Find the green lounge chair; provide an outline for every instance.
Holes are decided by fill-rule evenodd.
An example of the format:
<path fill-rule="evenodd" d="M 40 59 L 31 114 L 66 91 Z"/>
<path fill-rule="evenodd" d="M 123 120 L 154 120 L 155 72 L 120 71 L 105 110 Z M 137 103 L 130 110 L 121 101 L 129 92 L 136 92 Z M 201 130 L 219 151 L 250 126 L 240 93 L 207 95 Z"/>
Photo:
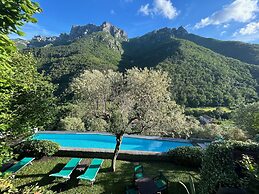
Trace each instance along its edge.
<path fill-rule="evenodd" d="M 8 174 L 13 174 L 17 172 L 32 162 L 35 158 L 30 157 L 26 157 L 24 158 L 17 163 L 12 166 L 3 173 L 3 175 Z"/>
<path fill-rule="evenodd" d="M 137 165 L 135 166 L 134 167 L 134 182 L 136 180 L 144 177 L 144 170 L 142 165 Z"/>
<path fill-rule="evenodd" d="M 168 186 L 169 182 L 167 178 L 166 178 L 162 172 L 159 172 L 161 173 L 157 176 L 153 178 L 154 182 L 155 182 L 156 186 L 159 190 L 160 191 L 166 191 L 168 190 Z"/>
<path fill-rule="evenodd" d="M 91 163 L 87 169 L 84 174 L 83 174 L 76 178 L 80 179 L 87 180 L 91 182 L 91 184 L 92 186 L 94 182 L 97 174 L 104 160 L 102 159 L 94 158 Z"/>
<path fill-rule="evenodd" d="M 60 177 L 64 178 L 69 179 L 71 174 L 72 174 L 73 171 L 80 162 L 83 159 L 79 158 L 72 158 L 63 168 L 60 172 L 48 175 L 51 176 L 56 177 Z"/>

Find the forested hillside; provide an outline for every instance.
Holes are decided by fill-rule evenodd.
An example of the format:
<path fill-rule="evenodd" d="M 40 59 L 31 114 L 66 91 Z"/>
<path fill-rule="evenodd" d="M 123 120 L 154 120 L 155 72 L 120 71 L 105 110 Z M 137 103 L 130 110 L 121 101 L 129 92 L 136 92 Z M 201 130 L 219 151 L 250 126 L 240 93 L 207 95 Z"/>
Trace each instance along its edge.
<path fill-rule="evenodd" d="M 189 40 L 199 45 L 207 48 L 212 50 L 213 51 L 228 57 L 231 57 L 247 63 L 259 65 L 259 45 L 255 44 L 251 44 L 245 43 L 238 41 L 222 41 L 210 38 L 206 38 L 192 34 L 184 34 L 177 37 Z"/>
<path fill-rule="evenodd" d="M 37 37 L 28 45 L 27 51 L 33 52 L 34 56 L 38 59 L 38 68 L 50 76 L 54 83 L 59 84 L 57 95 L 63 94 L 68 86 L 69 82 L 81 72 L 86 69 L 97 69 L 101 70 L 110 69 L 124 71 L 135 66 L 139 67 L 160 68 L 168 72 L 172 81 L 171 86 L 172 96 L 178 103 L 189 107 L 208 106 L 227 106 L 231 107 L 244 102 L 246 103 L 255 101 L 258 97 L 258 85 L 257 81 L 259 73 L 259 67 L 239 61 L 241 60 L 250 62 L 237 53 L 245 50 L 250 53 L 253 57 L 246 56 L 253 61 L 257 58 L 256 49 L 257 45 L 253 45 L 236 42 L 227 42 L 207 39 L 190 34 L 182 27 L 175 29 L 165 28 L 151 32 L 143 36 L 128 40 L 124 31 L 106 22 L 100 26 L 89 25 L 76 27 L 72 27 L 70 34 L 62 34 L 58 37 L 45 38 Z M 235 51 L 234 55 L 240 58 L 240 60 L 229 58 L 228 50 Z M 229 49 L 231 45 L 242 50 Z M 225 50 L 221 48 L 225 43 L 229 46 L 223 46 Z M 247 48 L 254 49 L 253 53 Z M 36 45 L 45 45 L 40 47 Z"/>
<path fill-rule="evenodd" d="M 80 38 L 69 44 L 65 45 L 60 45 L 56 46 L 48 45 L 44 47 L 36 47 L 28 50 L 33 53 L 38 60 L 38 67 L 40 71 L 45 71 L 46 74 L 50 76 L 54 83 L 59 84 L 57 93 L 58 95 L 64 92 L 72 78 L 78 75 L 82 71 L 86 69 L 97 69 L 101 70 L 110 69 L 116 70 L 118 64 L 121 59 L 122 48 L 119 41 L 118 41 L 109 34 L 105 32 L 97 32 L 88 36 Z"/>
<path fill-rule="evenodd" d="M 225 57 L 189 41 L 175 38 L 168 33 L 168 29 L 162 29 L 162 30 L 150 33 L 142 37 L 133 39 L 129 42 L 124 44 L 125 53 L 124 53 L 120 68 L 121 70 L 133 67 L 133 66 L 146 67 L 161 68 L 169 72 L 172 82 L 172 94 L 175 100 L 180 104 L 192 107 L 203 106 L 233 106 L 240 103 L 252 101 L 257 98 L 257 83 L 254 76 L 256 72 L 258 73 L 259 68 L 255 66 L 244 63 L 234 59 Z"/>

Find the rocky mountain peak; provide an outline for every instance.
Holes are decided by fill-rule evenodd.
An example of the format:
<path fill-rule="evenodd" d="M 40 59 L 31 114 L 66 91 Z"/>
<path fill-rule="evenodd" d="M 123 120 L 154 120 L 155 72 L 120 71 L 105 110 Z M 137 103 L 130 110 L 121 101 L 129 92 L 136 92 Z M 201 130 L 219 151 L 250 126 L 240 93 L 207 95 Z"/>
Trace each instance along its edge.
<path fill-rule="evenodd" d="M 110 33 L 114 38 L 117 38 L 121 40 L 126 40 L 128 39 L 127 35 L 124 30 L 121 29 L 115 26 L 108 22 L 104 22 L 99 26 L 93 24 L 89 24 L 81 26 L 75 25 L 77 26 L 72 26 L 71 30 L 69 35 L 71 39 L 74 39 L 79 38 L 85 35 L 92 34 L 92 33 L 102 31 Z"/>
<path fill-rule="evenodd" d="M 176 31 L 175 33 L 178 35 L 187 35 L 188 33 L 188 31 L 182 26 L 180 26 Z"/>
<path fill-rule="evenodd" d="M 188 34 L 188 31 L 182 26 L 181 25 L 178 29 L 176 28 L 167 28 L 169 27 L 162 28 L 158 30 L 152 31 L 154 32 L 148 33 L 151 34 L 156 35 L 158 37 L 162 36 L 167 37 L 182 37 Z"/>

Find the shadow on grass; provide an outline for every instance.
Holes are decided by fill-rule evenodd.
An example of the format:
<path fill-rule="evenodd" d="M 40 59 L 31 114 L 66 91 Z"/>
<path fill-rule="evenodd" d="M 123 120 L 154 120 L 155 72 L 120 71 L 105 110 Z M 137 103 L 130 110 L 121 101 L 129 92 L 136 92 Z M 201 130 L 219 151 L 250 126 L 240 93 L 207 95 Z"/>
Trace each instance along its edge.
<path fill-rule="evenodd" d="M 40 186 L 45 186 L 49 184 L 51 184 L 54 179 L 54 177 L 49 177 L 49 174 L 51 174 L 55 172 L 57 172 L 63 168 L 64 164 L 60 163 L 58 163 L 49 173 L 43 174 L 36 174 L 20 175 L 16 175 L 15 177 L 20 179 L 25 178 L 36 177 L 34 178 L 39 177 L 43 177 L 39 182 L 38 180 L 25 184 L 24 184 L 18 187 L 20 190 L 20 188 L 24 188 L 25 186 L 29 186 L 37 184 Z"/>
<path fill-rule="evenodd" d="M 105 176 L 102 176 L 104 177 L 95 183 L 103 185 L 104 192 L 101 194 L 114 193 L 118 194 L 120 193 L 124 193 L 124 189 L 126 185 L 132 184 L 133 180 L 133 163 L 121 163 L 120 166 L 117 166 L 117 171 L 115 172 L 111 172 L 110 168 L 102 169 L 104 170 L 100 172 L 103 173 L 105 173 Z"/>
<path fill-rule="evenodd" d="M 55 185 L 50 188 L 51 190 L 60 193 L 58 192 L 63 192 L 67 190 L 74 189 L 72 188 L 78 187 L 79 183 L 79 179 L 76 178 L 81 175 L 83 172 L 84 171 L 74 170 L 70 177 L 70 179 L 57 178 L 53 181 L 55 181 L 55 184 L 57 181 L 57 185 L 56 183 Z M 60 182 L 61 181 L 63 182 Z"/>

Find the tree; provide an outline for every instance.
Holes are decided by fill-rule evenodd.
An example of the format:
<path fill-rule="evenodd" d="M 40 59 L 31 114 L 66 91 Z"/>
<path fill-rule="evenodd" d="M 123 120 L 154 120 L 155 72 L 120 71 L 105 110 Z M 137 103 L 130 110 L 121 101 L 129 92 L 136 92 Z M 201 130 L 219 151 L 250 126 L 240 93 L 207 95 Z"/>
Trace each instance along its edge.
<path fill-rule="evenodd" d="M 0 119 L 0 135 L 2 136 L 6 131 L 10 129 L 10 125 L 11 125 L 14 119 L 13 118 L 12 111 L 10 110 L 11 102 L 13 98 L 13 95 L 18 86 L 22 88 L 21 84 L 14 81 L 14 70 L 16 67 L 12 65 L 11 55 L 16 49 L 14 43 L 9 39 L 8 34 L 13 33 L 21 35 L 23 34 L 20 28 L 24 23 L 29 22 L 36 22 L 36 19 L 31 16 L 36 13 L 41 11 L 37 3 L 32 2 L 29 0 L 0 0 L 0 63 Z M 0 153 L 8 153 L 9 151 L 8 146 L 5 145 L 5 140 L 1 139 Z M 1 162 L 11 154 L 0 154 L 0 162 Z"/>
<path fill-rule="evenodd" d="M 13 114 L 14 121 L 13 121 L 11 126 L 13 134 L 20 134 L 34 128 L 42 128 L 48 126 L 48 124 L 52 123 L 56 113 L 56 99 L 53 94 L 55 89 L 54 85 L 48 80 L 48 77 L 44 77 L 43 75 L 38 73 L 35 67 L 36 62 L 31 54 L 23 54 L 16 52 L 11 55 L 12 61 L 12 65 L 15 66 L 14 73 L 14 81 L 19 84 L 14 91 L 12 100 L 10 108 Z"/>
<path fill-rule="evenodd" d="M 74 94 L 75 101 L 80 104 L 85 110 L 85 114 L 84 119 L 87 124 L 89 120 L 98 120 L 106 123 L 106 130 L 115 134 L 116 138 L 116 143 L 112 163 L 112 170 L 115 171 L 116 160 L 118 156 L 124 133 L 133 134 L 149 134 L 177 136 L 187 136 L 190 128 L 188 118 L 185 117 L 183 113 L 183 109 L 170 99 L 170 90 L 169 92 L 170 81 L 167 74 L 161 71 L 148 70 L 148 69 L 141 70 L 136 68 L 134 69 L 128 70 L 123 74 L 118 72 L 114 72 L 110 70 L 102 72 L 97 70 L 90 71 L 86 70 L 78 77 L 74 79 L 70 87 Z M 86 125 L 90 131 L 91 129 L 91 125 Z"/>
<path fill-rule="evenodd" d="M 245 130 L 249 133 L 248 134 L 254 137 L 257 134 L 259 134 L 259 125 L 258 121 L 259 115 L 259 102 L 255 102 L 257 103 L 253 103 L 246 105 L 241 105 L 236 111 L 234 115 L 234 120 L 237 125 L 244 130 Z"/>

